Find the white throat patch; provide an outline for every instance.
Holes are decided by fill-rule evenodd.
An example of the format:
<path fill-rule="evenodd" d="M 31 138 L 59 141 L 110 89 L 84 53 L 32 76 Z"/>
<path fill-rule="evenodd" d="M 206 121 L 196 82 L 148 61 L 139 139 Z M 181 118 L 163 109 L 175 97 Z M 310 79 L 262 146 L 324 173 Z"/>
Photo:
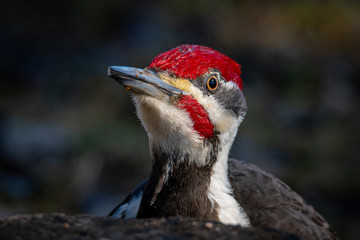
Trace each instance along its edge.
<path fill-rule="evenodd" d="M 181 150 L 179 154 L 184 156 L 186 155 L 191 157 L 189 161 L 201 160 L 205 159 L 209 151 L 208 147 L 204 146 L 203 140 L 193 128 L 193 123 L 187 112 L 176 107 L 169 103 L 153 98 L 144 96 L 134 97 L 138 116 L 145 128 L 149 138 L 150 150 L 155 146 L 169 153 Z M 205 162 L 197 162 L 195 163 L 200 166 L 206 164 Z"/>

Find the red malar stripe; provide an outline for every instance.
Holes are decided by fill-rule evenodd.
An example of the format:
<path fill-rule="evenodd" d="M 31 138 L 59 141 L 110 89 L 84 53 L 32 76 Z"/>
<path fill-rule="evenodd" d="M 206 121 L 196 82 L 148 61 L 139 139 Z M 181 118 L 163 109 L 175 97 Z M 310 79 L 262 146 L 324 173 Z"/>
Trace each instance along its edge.
<path fill-rule="evenodd" d="M 214 133 L 214 127 L 210 121 L 208 114 L 204 108 L 191 96 L 187 95 L 183 95 L 177 103 L 178 107 L 185 110 L 189 113 L 194 125 L 193 126 L 194 130 L 196 130 L 199 134 L 201 136 L 206 139 L 208 139 L 212 137 Z"/>

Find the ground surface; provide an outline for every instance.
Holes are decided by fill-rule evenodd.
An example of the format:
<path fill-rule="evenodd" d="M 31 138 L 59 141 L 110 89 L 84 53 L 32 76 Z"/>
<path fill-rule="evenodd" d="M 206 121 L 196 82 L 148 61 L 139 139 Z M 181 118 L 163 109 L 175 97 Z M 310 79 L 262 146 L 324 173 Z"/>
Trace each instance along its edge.
<path fill-rule="evenodd" d="M 294 240 L 299 238 L 292 235 L 277 232 L 273 230 L 252 228 L 244 228 L 203 221 L 197 221 L 177 217 L 166 219 L 139 219 L 126 221 L 114 219 L 107 217 L 98 217 L 91 215 L 78 215 L 72 216 L 59 213 L 49 213 L 45 214 L 23 215 L 14 216 L 0 220 L 0 239 L 5 239 L 9 240 L 34 239 L 42 240 L 45 239 L 55 239 L 59 240 L 66 239 L 75 239 L 79 240 L 96 239 L 106 240 L 115 239 L 179 239 L 240 239 L 244 240 L 265 239 L 269 240 L 281 239 Z"/>

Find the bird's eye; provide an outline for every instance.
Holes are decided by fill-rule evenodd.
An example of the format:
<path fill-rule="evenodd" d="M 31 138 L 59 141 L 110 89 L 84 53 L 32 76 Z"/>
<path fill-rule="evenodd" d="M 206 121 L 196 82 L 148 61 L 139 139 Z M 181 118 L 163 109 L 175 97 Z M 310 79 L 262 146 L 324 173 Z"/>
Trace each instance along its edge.
<path fill-rule="evenodd" d="M 212 76 L 208 78 L 207 83 L 207 87 L 208 89 L 213 91 L 213 90 L 217 89 L 218 85 L 218 79 L 214 76 Z"/>

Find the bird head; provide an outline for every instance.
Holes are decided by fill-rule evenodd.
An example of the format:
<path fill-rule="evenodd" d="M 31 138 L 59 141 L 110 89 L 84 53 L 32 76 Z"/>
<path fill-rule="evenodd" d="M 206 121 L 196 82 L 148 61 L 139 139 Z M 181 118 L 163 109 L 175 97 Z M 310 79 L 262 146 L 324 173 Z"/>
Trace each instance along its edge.
<path fill-rule="evenodd" d="M 216 152 L 229 150 L 237 131 L 239 125 L 246 113 L 246 102 L 242 90 L 242 83 L 240 65 L 228 57 L 210 48 L 197 45 L 182 45 L 156 56 L 146 69 L 120 66 L 111 66 L 108 70 L 109 76 L 115 79 L 127 89 L 133 97 L 139 117 L 148 134 L 152 154 L 156 151 L 161 151 L 170 154 L 178 154 L 187 156 L 199 166 L 209 164 L 214 155 L 210 153 L 217 148 Z"/>

